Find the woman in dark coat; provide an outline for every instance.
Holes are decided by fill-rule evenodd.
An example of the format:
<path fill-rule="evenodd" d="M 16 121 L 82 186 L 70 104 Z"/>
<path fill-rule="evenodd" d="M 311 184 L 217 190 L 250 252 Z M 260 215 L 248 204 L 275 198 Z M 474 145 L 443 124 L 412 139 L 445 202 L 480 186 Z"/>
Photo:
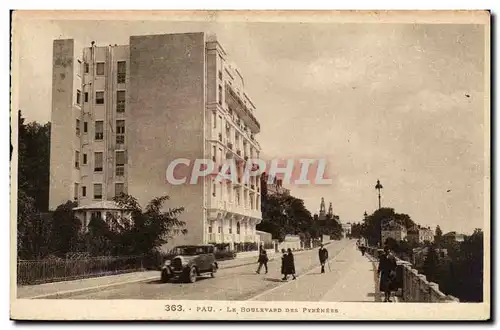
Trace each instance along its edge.
<path fill-rule="evenodd" d="M 280 251 L 282 252 L 281 263 L 281 273 L 284 277 L 285 275 L 285 265 L 286 251 L 287 250 L 283 249 Z"/>
<path fill-rule="evenodd" d="M 295 272 L 295 270 L 294 257 L 291 249 L 289 248 L 287 253 L 284 257 L 284 276 L 283 280 L 287 280 L 288 276 L 288 275 L 292 275 L 294 280 L 296 279 Z"/>
<path fill-rule="evenodd" d="M 379 259 L 378 274 L 380 274 L 380 286 L 379 288 L 381 292 L 384 292 L 385 296 L 384 302 L 390 302 L 391 292 L 393 289 L 396 273 L 397 264 L 394 256 L 387 245 L 384 249 L 384 254 L 381 255 Z"/>

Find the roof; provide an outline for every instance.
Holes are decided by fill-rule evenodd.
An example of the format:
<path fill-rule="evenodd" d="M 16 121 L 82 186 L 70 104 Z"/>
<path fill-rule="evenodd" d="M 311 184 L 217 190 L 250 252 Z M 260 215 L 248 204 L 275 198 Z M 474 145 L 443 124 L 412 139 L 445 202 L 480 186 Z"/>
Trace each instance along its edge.
<path fill-rule="evenodd" d="M 85 205 L 73 208 L 73 210 L 122 210 L 126 208 L 119 206 L 116 202 L 112 201 L 104 200 L 106 201 L 100 201 Z"/>

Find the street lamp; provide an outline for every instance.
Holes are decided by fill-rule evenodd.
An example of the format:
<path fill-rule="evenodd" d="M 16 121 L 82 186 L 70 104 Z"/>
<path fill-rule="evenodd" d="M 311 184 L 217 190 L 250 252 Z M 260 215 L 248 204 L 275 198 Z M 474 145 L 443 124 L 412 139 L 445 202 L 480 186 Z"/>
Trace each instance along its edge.
<path fill-rule="evenodd" d="M 377 180 L 377 184 L 375 187 L 375 189 L 379 190 L 378 191 L 379 208 L 380 210 L 381 206 L 381 197 L 380 190 L 384 188 L 383 187 L 380 182 L 380 180 Z"/>

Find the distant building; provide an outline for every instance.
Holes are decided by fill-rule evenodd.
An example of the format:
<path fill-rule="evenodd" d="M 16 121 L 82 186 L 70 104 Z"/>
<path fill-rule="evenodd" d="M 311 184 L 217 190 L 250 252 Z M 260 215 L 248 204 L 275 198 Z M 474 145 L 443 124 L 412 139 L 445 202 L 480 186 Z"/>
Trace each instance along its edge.
<path fill-rule="evenodd" d="M 351 234 L 352 226 L 353 225 L 349 222 L 347 223 L 343 223 L 342 226 L 344 238 L 345 238 Z"/>
<path fill-rule="evenodd" d="M 324 199 L 322 196 L 321 200 L 319 213 L 318 218 L 318 220 L 325 220 L 326 218 L 326 209 Z"/>
<path fill-rule="evenodd" d="M 290 190 L 282 186 L 282 179 L 277 179 L 279 178 L 274 177 L 273 182 L 272 184 L 267 183 L 268 182 L 268 178 L 267 175 L 264 179 L 266 180 L 267 192 L 267 195 L 286 195 L 286 196 L 290 195 Z"/>
<path fill-rule="evenodd" d="M 406 239 L 410 242 L 415 243 L 434 242 L 434 234 L 432 230 L 428 227 L 415 226 L 415 227 L 409 230 L 408 230 Z"/>
<path fill-rule="evenodd" d="M 412 261 L 411 261 L 413 265 L 417 268 L 421 268 L 423 265 L 427 256 L 429 249 L 429 247 L 425 247 L 413 249 Z M 436 252 L 439 258 L 443 259 L 448 257 L 448 254 L 447 249 L 436 249 Z"/>
<path fill-rule="evenodd" d="M 393 219 L 390 219 L 383 222 L 381 232 L 382 244 L 384 244 L 387 239 L 390 238 L 394 239 L 398 242 L 404 240 L 407 236 L 407 230 L 404 226 Z"/>
<path fill-rule="evenodd" d="M 442 241 L 445 242 L 463 242 L 465 239 L 465 235 L 463 234 L 459 234 L 453 231 L 445 234 L 442 237 Z"/>

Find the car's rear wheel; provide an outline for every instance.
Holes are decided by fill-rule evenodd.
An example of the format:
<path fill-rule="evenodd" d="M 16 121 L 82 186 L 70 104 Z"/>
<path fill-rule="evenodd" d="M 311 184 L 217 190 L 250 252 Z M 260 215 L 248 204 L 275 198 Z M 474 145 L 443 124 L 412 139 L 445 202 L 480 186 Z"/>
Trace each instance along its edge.
<path fill-rule="evenodd" d="M 196 282 L 197 276 L 197 271 L 195 267 L 191 267 L 187 275 L 187 280 L 189 283 L 193 283 Z"/>
<path fill-rule="evenodd" d="M 211 269 L 211 277 L 214 278 L 215 276 L 216 271 L 217 273 L 217 266 L 214 264 L 212 264 Z"/>
<path fill-rule="evenodd" d="M 161 282 L 166 283 L 170 280 L 170 276 L 166 271 L 162 271 L 161 276 Z"/>

